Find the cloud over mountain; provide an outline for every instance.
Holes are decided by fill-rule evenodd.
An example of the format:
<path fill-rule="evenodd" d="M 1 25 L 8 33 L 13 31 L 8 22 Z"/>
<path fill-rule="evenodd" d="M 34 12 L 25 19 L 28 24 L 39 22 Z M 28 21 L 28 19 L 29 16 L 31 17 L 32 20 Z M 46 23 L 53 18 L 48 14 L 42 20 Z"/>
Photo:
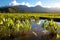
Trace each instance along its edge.
<path fill-rule="evenodd" d="M 36 2 L 34 5 L 31 4 L 27 2 L 23 2 L 19 3 L 15 0 L 14 0 L 10 3 L 8 4 L 11 6 L 21 5 L 25 5 L 29 7 L 33 7 L 38 5 L 43 6 L 41 1 Z"/>

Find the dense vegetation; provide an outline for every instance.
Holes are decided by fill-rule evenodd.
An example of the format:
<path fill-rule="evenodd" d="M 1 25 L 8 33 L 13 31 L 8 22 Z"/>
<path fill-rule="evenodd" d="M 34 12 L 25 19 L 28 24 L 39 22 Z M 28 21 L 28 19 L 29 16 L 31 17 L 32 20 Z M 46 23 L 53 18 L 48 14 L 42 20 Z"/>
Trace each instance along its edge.
<path fill-rule="evenodd" d="M 31 20 L 34 19 L 35 20 L 35 24 L 36 23 L 40 20 L 38 16 L 25 15 L 25 17 L 22 13 L 21 15 L 19 14 L 0 14 L 0 38 L 5 37 L 10 37 L 12 34 L 13 36 L 16 35 L 18 33 L 22 35 L 27 34 L 27 32 L 31 31 L 32 27 L 31 24 Z M 50 35 L 55 35 L 57 39 L 58 38 L 60 37 L 58 33 L 57 32 L 58 29 L 60 29 L 60 25 L 57 25 L 55 21 L 54 22 L 52 18 L 50 21 L 46 20 L 44 22 L 42 25 L 42 28 L 44 28 L 48 31 L 50 31 Z M 33 33 L 36 35 L 36 33 L 34 31 Z M 45 23 L 48 21 L 48 24 Z"/>
<path fill-rule="evenodd" d="M 11 35 L 15 35 L 19 32 L 20 35 L 24 35 L 25 34 L 30 30 L 31 30 L 30 18 L 29 20 L 28 17 L 23 17 L 23 15 L 20 19 L 20 17 L 14 17 L 16 16 L 12 17 L 8 15 L 0 15 L 0 38 L 6 37 L 10 37 Z"/>

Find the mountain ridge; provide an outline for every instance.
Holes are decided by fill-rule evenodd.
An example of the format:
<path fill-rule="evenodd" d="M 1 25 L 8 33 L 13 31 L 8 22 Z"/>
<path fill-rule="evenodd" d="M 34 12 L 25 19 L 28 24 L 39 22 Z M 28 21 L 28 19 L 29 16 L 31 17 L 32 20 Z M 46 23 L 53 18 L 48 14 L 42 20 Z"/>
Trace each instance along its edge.
<path fill-rule="evenodd" d="M 38 5 L 34 7 L 28 7 L 24 5 L 19 5 L 17 6 L 10 6 L 4 7 L 0 7 L 0 12 L 2 13 L 6 12 L 7 13 L 19 13 L 22 12 L 20 13 L 29 12 L 60 12 L 60 8 L 46 8 Z"/>

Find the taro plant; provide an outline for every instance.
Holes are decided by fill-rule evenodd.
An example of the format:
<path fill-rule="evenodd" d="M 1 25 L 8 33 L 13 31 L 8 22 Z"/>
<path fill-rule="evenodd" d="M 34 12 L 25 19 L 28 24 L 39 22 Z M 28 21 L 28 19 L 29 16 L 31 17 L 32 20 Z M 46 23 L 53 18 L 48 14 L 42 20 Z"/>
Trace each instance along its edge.
<path fill-rule="evenodd" d="M 58 29 L 60 29 L 60 26 L 54 21 L 53 20 L 52 18 L 50 21 L 46 20 L 45 19 L 42 25 L 42 28 L 44 28 L 51 33 L 49 35 L 53 37 L 55 36 L 55 38 L 60 38 L 60 36 L 58 32 Z"/>
<path fill-rule="evenodd" d="M 26 31 L 32 30 L 31 29 L 31 24 L 29 19 L 25 19 L 25 25 L 24 25 L 26 29 Z"/>

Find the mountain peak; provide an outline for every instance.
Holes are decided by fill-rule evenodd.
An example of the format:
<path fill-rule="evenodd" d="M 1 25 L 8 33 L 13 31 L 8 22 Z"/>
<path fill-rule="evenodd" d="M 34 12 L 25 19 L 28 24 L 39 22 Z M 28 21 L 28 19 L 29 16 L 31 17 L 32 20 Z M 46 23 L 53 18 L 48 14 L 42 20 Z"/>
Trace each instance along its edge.
<path fill-rule="evenodd" d="M 39 5 L 38 5 L 34 7 L 29 7 L 25 5 L 11 6 L 10 7 L 2 7 L 0 8 L 0 12 L 11 12 L 11 10 L 16 10 L 14 12 L 60 12 L 60 9 L 57 8 L 45 8 Z M 13 11 L 12 12 L 13 12 Z"/>

